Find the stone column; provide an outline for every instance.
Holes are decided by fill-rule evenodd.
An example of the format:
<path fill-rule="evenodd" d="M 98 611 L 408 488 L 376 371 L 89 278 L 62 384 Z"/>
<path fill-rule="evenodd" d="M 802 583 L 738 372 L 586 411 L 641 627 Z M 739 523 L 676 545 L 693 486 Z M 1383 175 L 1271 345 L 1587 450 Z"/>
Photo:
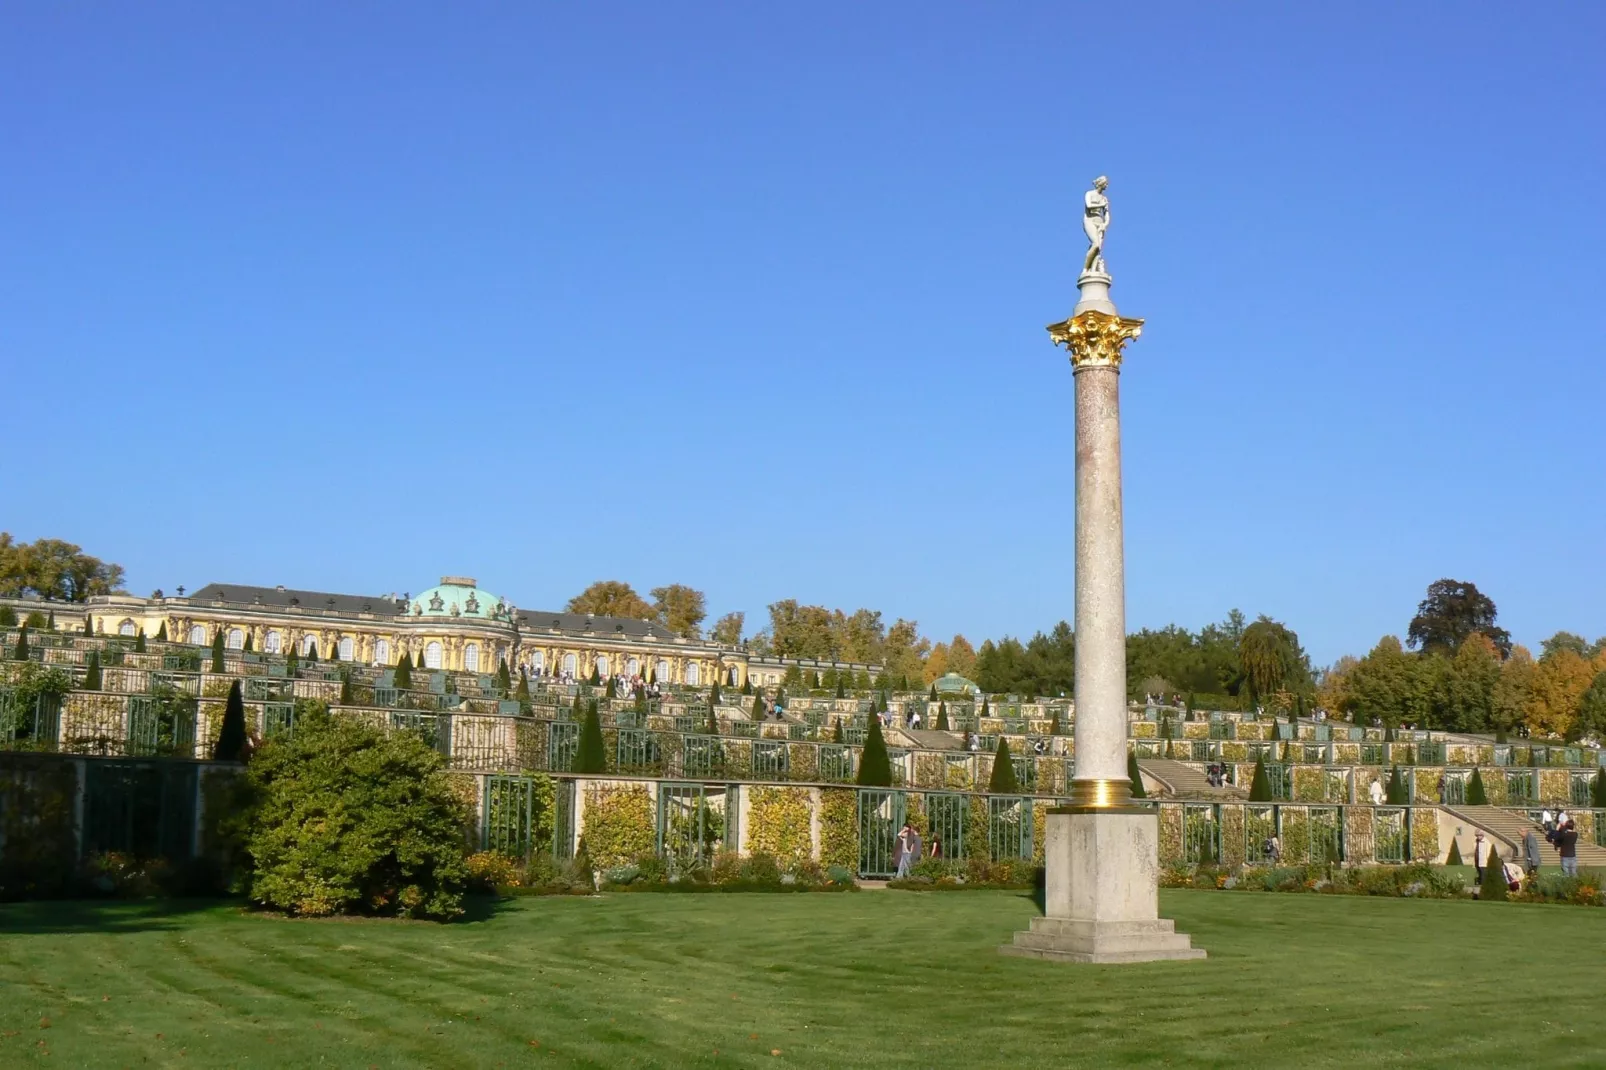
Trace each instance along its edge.
<path fill-rule="evenodd" d="M 1119 370 L 1125 343 L 1140 335 L 1143 320 L 1122 318 L 1109 298 L 1110 277 L 1094 266 L 1077 281 L 1082 295 L 1070 319 L 1048 327 L 1053 341 L 1069 349 L 1075 384 L 1075 635 L 1075 777 L 1070 785 L 1071 805 L 1050 810 L 1047 821 L 1045 912 L 1001 952 L 1068 962 L 1119 963 L 1206 957 L 1168 921 L 1158 917 L 1157 815 L 1150 806 L 1133 802 L 1128 775 L 1124 603 L 1124 553 L 1120 465 Z"/>

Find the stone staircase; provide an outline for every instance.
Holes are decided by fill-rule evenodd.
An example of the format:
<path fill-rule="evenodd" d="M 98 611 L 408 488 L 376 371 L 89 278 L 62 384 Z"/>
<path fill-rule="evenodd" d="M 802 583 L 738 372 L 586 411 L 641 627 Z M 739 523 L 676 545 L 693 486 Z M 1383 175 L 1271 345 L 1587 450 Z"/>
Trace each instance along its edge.
<path fill-rule="evenodd" d="M 1248 794 L 1246 790 L 1233 786 L 1215 787 L 1211 785 L 1203 771 L 1189 764 L 1175 760 L 1146 758 L 1139 760 L 1140 771 L 1160 783 L 1167 797 L 1221 802 L 1246 800 Z"/>
<path fill-rule="evenodd" d="M 1498 839 L 1501 858 L 1521 857 L 1521 845 L 1526 832 L 1532 829 L 1540 832 L 1540 859 L 1543 866 L 1559 865 L 1559 856 L 1553 846 L 1543 840 L 1543 834 L 1539 827 L 1521 814 L 1505 808 L 1490 806 L 1455 805 L 1444 807 L 1448 812 Z M 1606 868 L 1606 849 L 1581 837 L 1576 846 L 1578 865 L 1583 868 Z M 1470 865 L 1471 853 L 1463 850 L 1463 857 Z"/>

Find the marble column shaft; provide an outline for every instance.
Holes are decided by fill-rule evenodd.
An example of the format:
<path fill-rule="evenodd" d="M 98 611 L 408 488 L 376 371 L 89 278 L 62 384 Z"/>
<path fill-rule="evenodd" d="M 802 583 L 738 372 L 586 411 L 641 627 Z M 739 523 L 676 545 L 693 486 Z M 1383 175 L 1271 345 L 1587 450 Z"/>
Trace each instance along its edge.
<path fill-rule="evenodd" d="M 1126 741 L 1127 734 L 1124 596 L 1124 555 L 1119 408 L 1119 365 L 1086 363 L 1075 367 L 1075 620 L 1075 755 L 1077 780 L 1119 780 L 1127 778 Z"/>

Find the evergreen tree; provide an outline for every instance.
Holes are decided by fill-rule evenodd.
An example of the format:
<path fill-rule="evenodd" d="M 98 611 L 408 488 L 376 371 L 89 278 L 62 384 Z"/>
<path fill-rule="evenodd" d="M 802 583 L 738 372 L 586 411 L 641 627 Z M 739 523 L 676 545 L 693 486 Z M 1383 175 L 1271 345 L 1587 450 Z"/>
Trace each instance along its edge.
<path fill-rule="evenodd" d="M 785 687 L 778 687 L 775 700 L 775 703 L 777 707 L 783 706 L 786 698 Z"/>
<path fill-rule="evenodd" d="M 53 608 L 48 615 L 46 626 L 53 633 L 56 629 L 56 622 Z M 88 634 L 93 634 L 93 625 L 91 619 L 91 630 Z"/>
<path fill-rule="evenodd" d="M 15 627 L 18 623 L 18 619 L 14 608 L 8 605 L 0 606 L 0 627 Z"/>
<path fill-rule="evenodd" d="M 254 651 L 253 635 L 251 631 L 247 629 L 245 636 L 243 647 L 244 652 L 250 653 Z"/>
<path fill-rule="evenodd" d="M 989 705 L 987 696 L 983 694 L 982 701 L 978 717 L 985 717 L 989 716 Z"/>
<path fill-rule="evenodd" d="M 1503 866 L 1496 845 L 1491 840 L 1485 865 L 1483 880 L 1480 886 L 1479 897 L 1480 901 L 1506 901 L 1508 897 L 1508 890 L 1503 870 Z"/>
<path fill-rule="evenodd" d="M 1489 805 L 1486 789 L 1479 770 L 1475 767 L 1467 786 L 1465 794 L 1465 804 L 1471 806 L 1484 806 Z"/>
<path fill-rule="evenodd" d="M 102 687 L 102 673 L 99 655 L 98 651 L 90 651 L 84 679 L 81 685 L 81 690 L 92 691 L 99 691 Z"/>
<path fill-rule="evenodd" d="M 897 690 L 901 692 L 906 692 L 910 690 L 908 678 L 906 674 L 900 674 L 897 681 Z"/>
<path fill-rule="evenodd" d="M 843 721 L 839 718 L 833 722 L 832 742 L 838 744 L 845 743 Z"/>
<path fill-rule="evenodd" d="M 753 688 L 750 678 L 744 678 L 740 692 L 743 696 L 747 696 L 753 694 Z"/>
<path fill-rule="evenodd" d="M 634 711 L 644 716 L 648 714 L 649 711 L 645 688 L 637 688 L 634 693 Z"/>
<path fill-rule="evenodd" d="M 1050 730 L 1050 734 L 1056 736 L 1062 734 L 1062 730 L 1061 713 L 1057 707 L 1053 712 L 1051 719 Z"/>
<path fill-rule="evenodd" d="M 13 653 L 13 660 L 20 661 L 24 661 L 28 659 L 29 653 L 29 649 L 27 641 L 27 626 L 23 625 L 19 631 L 17 641 Z"/>
<path fill-rule="evenodd" d="M 601 680 L 597 665 L 594 662 L 588 682 L 593 686 L 601 683 Z"/>
<path fill-rule="evenodd" d="M 719 721 L 715 707 L 711 703 L 706 730 L 707 734 L 716 736 L 720 734 L 720 728 Z"/>
<path fill-rule="evenodd" d="M 940 731 L 949 731 L 950 727 L 945 702 L 939 702 L 939 709 L 935 728 Z"/>
<path fill-rule="evenodd" d="M 938 701 L 939 697 L 934 682 L 930 688 L 928 699 L 930 701 Z"/>
<path fill-rule="evenodd" d="M 1168 737 L 1165 742 L 1164 759 L 1175 759 L 1175 751 L 1173 741 Z"/>
<path fill-rule="evenodd" d="M 1394 765 L 1386 791 L 1386 800 L 1389 805 L 1407 805 L 1409 801 L 1409 793 L 1398 766 Z"/>
<path fill-rule="evenodd" d="M 499 661 L 497 672 L 497 683 L 501 694 L 506 696 L 512 689 L 511 673 L 506 659 L 502 657 Z"/>
<path fill-rule="evenodd" d="M 605 693 L 605 698 L 612 699 L 617 697 L 617 690 L 615 677 L 610 675 L 607 681 Z"/>
<path fill-rule="evenodd" d="M 751 707 L 751 719 L 755 721 L 760 721 L 764 718 L 765 709 L 762 696 L 755 693 Z"/>
<path fill-rule="evenodd" d="M 231 684 L 217 741 L 214 746 L 212 756 L 215 760 L 228 761 L 246 761 L 249 743 L 246 730 L 245 711 L 240 681 L 236 679 Z"/>
<path fill-rule="evenodd" d="M 1591 799 L 1593 808 L 1606 808 L 1606 769 L 1600 769 L 1596 774 L 1591 783 Z"/>
<path fill-rule="evenodd" d="M 580 774 L 598 774 L 606 771 L 606 759 L 605 746 L 597 703 L 593 699 L 587 709 L 571 771 Z"/>
<path fill-rule="evenodd" d="M 1392 724 L 1385 724 L 1385 729 L 1383 739 L 1383 743 L 1392 743 L 1396 740 Z"/>
<path fill-rule="evenodd" d="M 296 678 L 298 671 L 298 657 L 293 644 L 286 653 L 285 662 L 287 678 Z"/>
<path fill-rule="evenodd" d="M 578 691 L 574 697 L 571 710 L 571 719 L 578 723 L 583 721 L 585 709 L 585 705 Z"/>
<path fill-rule="evenodd" d="M 393 679 L 393 687 L 404 691 L 412 688 L 412 672 L 413 664 L 409 653 L 403 652 L 397 662 Z"/>
<path fill-rule="evenodd" d="M 988 790 L 990 794 L 1014 795 L 1019 793 L 1019 786 L 1014 771 L 1011 753 L 1006 739 L 1001 735 L 995 752 Z"/>
<path fill-rule="evenodd" d="M 842 677 L 840 675 L 837 680 L 835 691 L 835 697 L 840 699 L 846 697 L 846 691 L 844 686 Z"/>
<path fill-rule="evenodd" d="M 342 670 L 341 675 L 341 688 L 338 702 L 342 705 L 349 705 L 353 702 L 351 677 L 349 671 Z"/>
<path fill-rule="evenodd" d="M 531 695 L 527 671 L 521 666 L 519 677 L 519 683 L 515 697 L 522 702 L 527 702 L 531 700 Z"/>
<path fill-rule="evenodd" d="M 830 691 L 834 691 L 837 683 L 837 670 L 833 667 L 827 669 L 819 678 L 819 686 L 823 689 Z"/>
<path fill-rule="evenodd" d="M 220 627 L 215 633 L 211 648 L 211 666 L 210 671 L 215 674 L 221 674 L 225 672 L 224 653 L 224 633 Z"/>
<path fill-rule="evenodd" d="M 820 677 L 818 671 L 811 669 L 805 674 L 804 687 L 809 690 L 815 690 L 820 688 Z"/>
<path fill-rule="evenodd" d="M 1274 796 L 1264 762 L 1264 754 L 1257 756 L 1250 789 L 1249 801 L 1258 803 L 1273 801 Z M 1168 749 L 1171 744 L 1168 739 Z"/>
<path fill-rule="evenodd" d="M 1452 837 L 1451 845 L 1445 863 L 1446 866 L 1460 866 L 1464 865 L 1457 841 Z"/>
<path fill-rule="evenodd" d="M 872 689 L 873 684 L 870 676 L 867 670 L 861 669 L 856 673 L 853 686 L 855 690 L 862 691 L 867 691 Z"/>
<path fill-rule="evenodd" d="M 142 627 L 137 632 L 134 647 L 134 652 L 139 653 L 147 653 L 147 644 L 145 634 Z"/>
<path fill-rule="evenodd" d="M 710 707 L 712 708 L 718 705 L 721 700 L 720 688 L 718 679 L 716 678 L 713 683 L 710 695 Z"/>
<path fill-rule="evenodd" d="M 884 671 L 875 675 L 872 684 L 872 688 L 879 691 L 886 691 L 889 682 Z"/>
<path fill-rule="evenodd" d="M 155 640 L 159 642 L 168 642 L 168 637 L 166 623 L 164 620 L 160 625 Z"/>
<path fill-rule="evenodd" d="M 872 787 L 892 787 L 892 773 L 890 760 L 882 733 L 879 718 L 870 717 L 869 726 L 862 750 L 856 783 L 861 786 Z"/>
<path fill-rule="evenodd" d="M 87 613 L 85 615 L 82 634 L 88 636 L 94 634 L 93 619 L 91 614 Z"/>
<path fill-rule="evenodd" d="M 1147 798 L 1146 791 L 1143 785 L 1140 769 L 1135 751 L 1129 751 L 1128 762 L 1128 772 L 1131 783 L 1131 796 L 1136 799 Z"/>
<path fill-rule="evenodd" d="M 306 653 L 306 659 L 309 664 L 316 664 L 318 660 L 317 646 L 316 641 L 308 645 Z"/>

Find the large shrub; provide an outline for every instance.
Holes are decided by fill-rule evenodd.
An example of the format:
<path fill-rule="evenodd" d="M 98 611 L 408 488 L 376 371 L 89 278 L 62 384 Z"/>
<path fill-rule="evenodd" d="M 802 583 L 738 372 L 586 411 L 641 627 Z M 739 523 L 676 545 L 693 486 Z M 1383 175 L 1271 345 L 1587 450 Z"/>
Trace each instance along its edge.
<path fill-rule="evenodd" d="M 258 803 L 248 848 L 254 864 L 249 893 L 256 902 L 294 914 L 375 913 L 446 919 L 459 915 L 468 873 L 464 860 L 470 810 L 453 785 L 440 753 L 416 731 L 388 733 L 352 719 L 330 717 L 325 706 L 303 711 L 293 735 L 277 737 L 255 753 L 248 775 Z"/>

